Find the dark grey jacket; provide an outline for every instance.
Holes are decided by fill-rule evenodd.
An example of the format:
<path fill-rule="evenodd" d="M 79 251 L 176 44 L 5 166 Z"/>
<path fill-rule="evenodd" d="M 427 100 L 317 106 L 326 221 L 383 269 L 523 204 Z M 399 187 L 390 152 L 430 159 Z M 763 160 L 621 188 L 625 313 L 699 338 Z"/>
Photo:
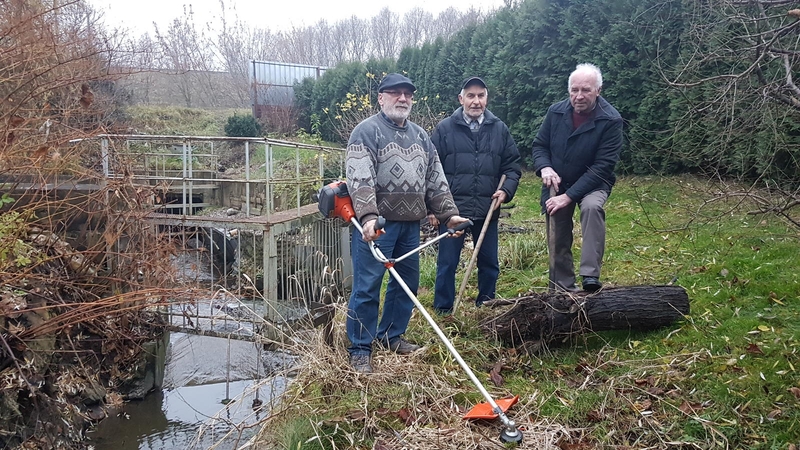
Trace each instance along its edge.
<path fill-rule="evenodd" d="M 613 171 L 618 160 L 623 141 L 623 120 L 617 110 L 602 97 L 598 96 L 594 119 L 589 121 L 573 132 L 572 108 L 568 98 L 550 107 L 534 141 L 532 153 L 534 166 L 537 175 L 541 175 L 542 168 L 551 167 L 562 179 L 558 194 L 566 193 L 573 201 L 578 202 L 591 192 L 600 189 L 610 192 L 616 180 Z M 543 206 L 549 196 L 549 189 L 543 185 L 541 201 Z"/>
<path fill-rule="evenodd" d="M 436 148 L 454 200 L 462 217 L 480 220 L 485 219 L 492 202 L 491 197 L 497 189 L 502 173 L 507 176 L 501 189 L 507 194 L 506 202 L 511 201 L 515 195 L 521 175 L 520 154 L 507 126 L 487 109 L 484 113 L 484 120 L 477 133 L 473 133 L 464 119 L 462 106 L 450 116 L 439 123 L 431 136 L 431 140 Z M 499 209 L 494 212 L 494 217 L 499 216 Z"/>

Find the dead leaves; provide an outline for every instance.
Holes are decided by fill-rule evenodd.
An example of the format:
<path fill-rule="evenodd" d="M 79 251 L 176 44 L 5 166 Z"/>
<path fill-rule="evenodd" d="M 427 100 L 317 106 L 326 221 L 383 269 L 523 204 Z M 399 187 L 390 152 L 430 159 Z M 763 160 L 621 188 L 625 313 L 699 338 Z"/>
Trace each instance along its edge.
<path fill-rule="evenodd" d="M 504 382 L 504 378 L 502 377 L 501 373 L 503 366 L 503 362 L 497 362 L 493 367 L 490 372 L 490 379 L 495 386 L 499 387 L 503 386 Z"/>
<path fill-rule="evenodd" d="M 707 407 L 707 402 L 691 402 L 684 400 L 678 409 L 685 414 L 692 416 L 697 415 L 703 411 Z"/>
<path fill-rule="evenodd" d="M 94 95 L 90 88 L 88 84 L 84 83 L 81 86 L 81 96 L 79 102 L 82 107 L 87 108 L 93 103 L 94 99 Z"/>
<path fill-rule="evenodd" d="M 792 387 L 787 390 L 798 400 L 800 400 L 800 388 L 796 387 Z"/>
<path fill-rule="evenodd" d="M 48 153 L 50 149 L 50 147 L 46 145 L 42 145 L 44 146 L 41 146 L 36 150 L 32 153 L 32 157 L 34 160 L 38 160 L 44 158 Z"/>
<path fill-rule="evenodd" d="M 594 410 L 588 412 L 586 416 L 586 420 L 594 423 L 601 422 L 607 418 L 606 414 L 600 411 Z"/>
<path fill-rule="evenodd" d="M 28 305 L 24 295 L 18 295 L 13 292 L 7 292 L 0 296 L 0 315 L 8 318 L 15 319 L 19 317 L 28 307 Z"/>
<path fill-rule="evenodd" d="M 658 387 L 652 387 L 647 389 L 647 393 L 652 396 L 655 397 L 660 397 L 664 396 L 666 392 L 665 389 Z"/>
<path fill-rule="evenodd" d="M 5 143 L 10 145 L 15 141 L 16 137 L 14 129 L 21 127 L 27 120 L 21 116 L 15 114 L 6 120 L 8 124 L 7 128 L 11 130 L 6 134 L 5 139 Z"/>
<path fill-rule="evenodd" d="M 595 444 L 588 440 L 588 438 L 584 437 L 577 441 L 573 441 L 567 438 L 563 438 L 556 443 L 556 447 L 557 447 L 561 450 L 592 450 L 598 447 Z"/>
<path fill-rule="evenodd" d="M 764 354 L 760 347 L 756 344 L 755 343 L 751 343 L 747 346 L 746 351 L 747 353 L 755 355 L 762 355 Z"/>
<path fill-rule="evenodd" d="M 651 410 L 653 403 L 650 399 L 645 399 L 640 401 L 634 402 L 633 407 L 634 411 L 641 414 L 648 413 L 652 413 L 652 410 Z"/>
<path fill-rule="evenodd" d="M 771 421 L 777 420 L 778 416 L 780 416 L 782 413 L 783 412 L 779 409 L 774 409 L 768 413 L 767 418 L 769 420 L 773 420 Z"/>
<path fill-rule="evenodd" d="M 709 269 L 705 266 L 698 266 L 700 267 L 695 267 L 690 270 L 690 273 L 694 274 L 706 272 Z"/>

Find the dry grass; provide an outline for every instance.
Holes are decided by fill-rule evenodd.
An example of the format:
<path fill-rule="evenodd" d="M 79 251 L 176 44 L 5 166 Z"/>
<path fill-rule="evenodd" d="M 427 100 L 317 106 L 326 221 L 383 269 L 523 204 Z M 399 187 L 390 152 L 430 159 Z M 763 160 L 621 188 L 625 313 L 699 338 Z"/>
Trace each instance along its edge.
<path fill-rule="evenodd" d="M 334 324 L 334 342 L 332 347 L 323 342 L 320 333 L 312 333 L 306 343 L 298 343 L 293 351 L 303 355 L 291 388 L 260 434 L 258 448 L 298 448 L 299 441 L 287 442 L 287 429 L 292 429 L 292 423 L 305 422 L 307 426 L 306 445 L 316 440 L 320 445 L 301 448 L 443 449 L 489 449 L 504 448 L 498 437 L 503 428 L 500 420 L 465 421 L 462 417 L 473 405 L 478 391 L 463 371 L 452 361 L 446 364 L 435 364 L 436 360 L 443 357 L 444 346 L 434 342 L 415 354 L 405 356 L 382 350 L 373 352 L 374 373 L 366 375 L 354 372 L 348 363 L 347 340 L 344 325 L 346 305 L 339 304 Z M 559 424 L 538 418 L 536 396 L 522 399 L 507 412 L 524 433 L 524 442 L 516 448 L 543 449 L 554 448 L 556 442 L 569 436 L 569 430 Z M 494 399 L 509 395 L 508 389 L 495 387 L 489 381 L 482 381 Z M 412 322 L 425 321 L 416 312 Z"/>

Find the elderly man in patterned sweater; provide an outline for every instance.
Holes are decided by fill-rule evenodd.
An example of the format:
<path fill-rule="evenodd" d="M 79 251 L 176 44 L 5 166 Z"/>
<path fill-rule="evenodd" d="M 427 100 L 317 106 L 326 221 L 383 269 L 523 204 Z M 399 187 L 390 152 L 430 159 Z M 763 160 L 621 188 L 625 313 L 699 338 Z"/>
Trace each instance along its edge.
<path fill-rule="evenodd" d="M 410 79 L 394 72 L 385 76 L 378 88 L 381 111 L 358 124 L 352 132 L 347 146 L 346 175 L 355 213 L 363 228 L 362 237 L 356 232 L 352 238 L 353 283 L 346 322 L 351 366 L 359 373 L 371 373 L 373 369 L 371 356 L 373 340 L 382 347 L 400 354 L 409 354 L 421 348 L 403 338 L 414 307 L 411 300 L 394 279 L 388 281 L 382 314 L 378 323 L 381 287 L 386 268 L 372 256 L 368 243 L 373 240 L 388 258 L 399 257 L 420 246 L 420 222 L 430 210 L 441 222 L 453 228 L 468 220 L 459 216 L 437 153 L 425 130 L 408 120 L 416 88 Z M 393 266 L 415 295 L 419 284 L 419 255 L 415 254 Z M 386 219 L 385 232 L 379 236 L 374 228 L 379 215 Z"/>

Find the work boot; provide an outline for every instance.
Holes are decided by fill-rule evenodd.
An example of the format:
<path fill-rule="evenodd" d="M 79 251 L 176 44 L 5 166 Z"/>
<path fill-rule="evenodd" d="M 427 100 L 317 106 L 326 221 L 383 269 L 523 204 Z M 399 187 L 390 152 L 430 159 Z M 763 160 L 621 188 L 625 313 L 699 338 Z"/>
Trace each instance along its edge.
<path fill-rule="evenodd" d="M 584 276 L 582 282 L 583 290 L 589 292 L 595 292 L 599 290 L 602 286 L 602 284 L 597 277 Z"/>
<path fill-rule="evenodd" d="M 396 338 L 387 345 L 385 343 L 381 343 L 383 347 L 398 354 L 407 355 L 413 353 L 422 348 L 421 346 L 412 343 L 406 340 L 402 337 Z"/>
<path fill-rule="evenodd" d="M 349 360 L 350 364 L 355 371 L 362 374 L 368 374 L 373 372 L 373 367 L 371 363 L 371 355 L 365 354 L 355 354 L 350 356 Z"/>

